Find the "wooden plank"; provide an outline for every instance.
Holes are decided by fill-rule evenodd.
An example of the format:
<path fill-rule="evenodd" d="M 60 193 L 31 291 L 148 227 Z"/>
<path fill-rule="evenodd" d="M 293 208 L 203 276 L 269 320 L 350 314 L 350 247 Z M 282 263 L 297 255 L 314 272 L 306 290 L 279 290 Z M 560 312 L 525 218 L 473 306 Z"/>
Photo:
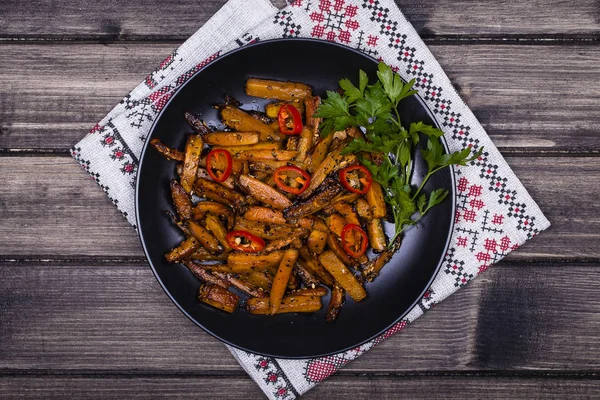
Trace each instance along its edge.
<path fill-rule="evenodd" d="M 113 257 L 126 256 L 139 256 L 143 255 L 137 234 L 91 177 L 71 157 L 0 157 L 0 170 L 5 170 L 5 174 L 0 174 L 0 209 L 4 215 L 0 220 L 0 253 L 6 256 L 49 255 L 53 257 L 65 254 L 75 257 L 92 255 Z"/>
<path fill-rule="evenodd" d="M 379 377 L 346 377 L 334 376 L 306 394 L 306 399 L 343 399 L 347 398 L 360 399 L 394 399 L 401 398 L 419 400 L 425 400 L 441 398 L 450 400 L 479 399 L 495 399 L 499 400 L 512 399 L 558 399 L 562 398 L 577 399 L 584 399 L 597 398 L 600 391 L 600 383 L 595 380 L 584 380 L 571 377 L 561 379 L 508 377 L 477 377 L 453 376 L 441 377 L 435 376 L 424 376 L 395 378 Z"/>
<path fill-rule="evenodd" d="M 6 83 L 0 89 L 0 148 L 67 150 L 78 141 L 171 52 L 176 48 L 176 44 L 150 45 L 130 45 L 120 44 L 115 46 L 93 45 L 4 45 L 0 57 L 0 79 Z"/>
<path fill-rule="evenodd" d="M 50 368 L 76 370 L 80 369 L 153 370 L 239 370 L 238 365 L 223 344 L 202 331 L 181 313 L 165 294 L 148 267 L 67 267 L 61 266 L 24 268 L 5 264 L 0 268 L 4 289 L 0 297 L 0 336 L 3 348 L 0 364 L 0 369 Z"/>
<path fill-rule="evenodd" d="M 600 206 L 591 201 L 597 192 L 597 184 L 600 180 L 595 178 L 600 172 L 600 158 L 572 158 L 568 157 L 528 158 L 508 157 L 506 160 L 531 195 L 536 201 L 552 225 L 546 232 L 523 245 L 519 250 L 510 254 L 507 258 L 511 260 L 527 259 L 537 261 L 546 258 L 551 259 L 572 258 L 597 260 L 600 255 Z"/>
<path fill-rule="evenodd" d="M 506 152 L 600 152 L 600 143 L 597 139 L 600 114 L 595 111 L 600 107 L 600 81 L 596 78 L 600 73 L 600 46 L 476 45 L 461 46 L 436 43 L 431 48 L 466 101 L 472 108 L 498 146 Z M 0 149 L 64 151 L 75 143 L 174 49 L 175 44 L 141 44 L 92 45 L 88 44 L 3 45 L 0 54 L 0 104 Z"/>
<path fill-rule="evenodd" d="M 175 39 L 184 40 L 201 27 L 227 0 L 206 0 L 199 2 L 190 0 L 161 2 L 133 1 L 116 3 L 109 1 L 87 2 L 83 0 L 72 1 L 61 1 L 59 5 L 41 1 L 30 3 L 25 8 L 16 0 L 8 0 L 0 3 L 0 37 L 5 38 L 71 40 L 81 39 L 110 40 L 144 39 Z"/>
<path fill-rule="evenodd" d="M 0 157 L 0 210 L 5 211 L 0 221 L 0 258 L 46 257 L 51 254 L 51 258 L 78 258 L 84 256 L 125 257 L 143 257 L 136 232 L 132 229 L 92 179 L 71 158 L 53 156 L 37 157 Z M 550 230 L 509 256 L 512 260 L 530 260 L 572 258 L 587 260 L 600 260 L 600 204 L 589 200 L 598 193 L 594 185 L 582 184 L 582 176 L 589 182 L 600 181 L 600 158 L 592 157 L 571 158 L 561 157 L 544 157 L 530 158 L 512 157 L 507 160 L 554 225 Z"/>
<path fill-rule="evenodd" d="M 139 0 L 119 3 L 117 7 L 109 1 L 91 3 L 80 0 L 68 2 L 60 2 L 60 6 L 39 0 L 28 3 L 28 7 L 24 7 L 16 0 L 8 0 L 0 3 L 0 38 L 49 39 L 63 40 L 84 39 L 91 40 L 164 39 L 181 40 L 187 38 L 224 4 L 226 0 L 211 0 L 199 2 L 166 0 L 160 3 L 149 3 Z M 416 0 L 395 0 L 398 5 L 420 34 L 427 37 L 464 35 L 471 36 L 538 35 L 596 35 L 599 31 L 597 3 L 593 0 L 580 0 L 576 2 L 568 2 L 553 0 L 542 3 L 536 2 L 482 0 L 476 3 L 466 0 L 439 0 L 424 2 Z M 282 4 L 284 0 L 277 0 L 275 4 Z"/>
<path fill-rule="evenodd" d="M 529 149 L 541 152 L 566 149 L 576 152 L 597 152 L 600 148 L 598 121 L 595 117 L 589 117 L 600 103 L 597 94 L 600 90 L 600 83 L 595 77 L 600 70 L 595 62 L 600 56 L 600 47 L 562 46 L 522 46 L 500 45 L 470 46 L 429 46 L 461 96 L 470 107 L 497 146 L 506 152 L 514 148 Z"/>
<path fill-rule="evenodd" d="M 101 266 L 30 263 L 21 264 L 0 264 L 0 373 L 34 370 L 61 373 L 119 373 L 130 371 L 154 373 L 201 374 L 211 371 L 234 373 L 242 371 L 224 345 L 198 328 L 175 307 L 164 293 L 146 266 L 105 265 Z M 600 283 L 596 278 L 598 266 L 550 264 L 528 267 L 522 264 L 505 264 L 491 269 L 430 311 L 416 322 L 344 368 L 344 373 L 374 373 L 391 374 L 435 371 L 458 372 L 488 370 L 511 371 L 578 371 L 599 370 L 600 352 L 597 342 L 600 338 L 600 302 L 594 294 L 600 290 Z"/>
<path fill-rule="evenodd" d="M 333 376 L 304 395 L 302 399 L 393 399 L 402 398 L 420 400 L 440 398 L 452 400 L 477 399 L 503 400 L 508 399 L 591 399 L 600 397 L 600 381 L 570 376 L 562 379 L 542 377 L 513 377 L 439 376 L 428 376 L 385 377 L 359 376 Z M 255 383 L 248 377 L 160 376 L 13 376 L 0 378 L 0 395 L 4 399 L 38 399 L 42 395 L 44 399 L 85 398 L 103 399 L 196 398 L 258 399 L 263 400 L 265 396 Z"/>

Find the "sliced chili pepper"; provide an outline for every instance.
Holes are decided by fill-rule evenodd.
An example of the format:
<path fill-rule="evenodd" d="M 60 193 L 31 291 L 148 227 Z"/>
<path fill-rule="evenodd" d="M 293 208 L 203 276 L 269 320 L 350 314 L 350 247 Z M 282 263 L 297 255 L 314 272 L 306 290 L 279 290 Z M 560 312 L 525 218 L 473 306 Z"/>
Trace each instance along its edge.
<path fill-rule="evenodd" d="M 368 239 L 367 235 L 364 230 L 357 225 L 353 224 L 346 224 L 342 230 L 341 236 L 342 240 L 342 246 L 347 253 L 354 258 L 359 258 L 365 254 L 368 244 Z"/>
<path fill-rule="evenodd" d="M 309 186 L 311 179 L 309 174 L 303 170 L 295 166 L 284 166 L 277 168 L 274 172 L 273 179 L 279 188 L 284 191 L 293 194 L 298 195 L 304 192 Z"/>
<path fill-rule="evenodd" d="M 235 250 L 237 250 L 250 253 L 259 252 L 263 250 L 265 246 L 265 241 L 261 238 L 247 231 L 239 230 L 234 231 L 230 232 L 226 235 L 226 240 L 229 245 Z"/>
<path fill-rule="evenodd" d="M 341 182 L 346 189 L 354 193 L 361 194 L 365 194 L 370 188 L 372 184 L 372 176 L 368 169 L 361 165 L 354 165 L 340 170 L 339 176 Z"/>
<path fill-rule="evenodd" d="M 278 119 L 279 129 L 281 133 L 288 135 L 297 135 L 301 133 L 303 128 L 302 118 L 299 111 L 291 105 L 285 103 L 280 109 L 278 113 Z"/>
<path fill-rule="evenodd" d="M 207 156 L 206 163 L 206 168 L 208 173 L 212 179 L 218 182 L 224 182 L 230 175 L 232 171 L 233 163 L 232 157 L 230 153 L 224 149 L 216 149 L 209 152 Z"/>

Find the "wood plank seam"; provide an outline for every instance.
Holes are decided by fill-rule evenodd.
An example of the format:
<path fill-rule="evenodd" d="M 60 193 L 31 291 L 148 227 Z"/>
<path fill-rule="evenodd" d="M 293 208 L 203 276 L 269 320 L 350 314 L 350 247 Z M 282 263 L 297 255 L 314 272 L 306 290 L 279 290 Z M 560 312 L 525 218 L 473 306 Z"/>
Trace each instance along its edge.
<path fill-rule="evenodd" d="M 409 372 L 388 371 L 382 370 L 375 372 L 367 370 L 350 371 L 345 369 L 341 369 L 335 373 L 338 378 L 354 377 L 377 379 L 427 377 L 486 378 L 492 377 L 501 378 L 536 378 L 577 380 L 582 379 L 600 379 L 600 372 L 587 370 L 563 371 L 544 370 L 526 371 L 495 370 L 491 371 L 484 370 L 478 371 L 445 371 Z M 163 371 L 117 371 L 95 370 L 80 370 L 74 371 L 54 369 L 50 370 L 28 369 L 6 369 L 0 371 L 0 378 L 5 377 L 30 376 L 45 377 L 51 376 L 60 377 L 82 378 L 91 376 L 99 378 L 109 377 L 126 378 L 187 378 L 191 379 L 204 378 L 216 378 L 247 377 L 246 372 L 240 369 L 235 371 L 217 370 L 169 372 Z"/>
<path fill-rule="evenodd" d="M 60 257 L 62 256 L 22 256 L 18 255 L 12 256 L 0 255 L 0 265 L 17 265 L 25 267 L 39 266 L 74 267 L 78 268 L 82 265 L 95 266 L 120 266 L 150 268 L 145 257 L 120 257 L 90 256 L 73 258 L 68 256 Z M 509 259 L 502 260 L 493 266 L 493 268 L 501 267 L 505 269 L 514 268 L 521 268 L 524 266 L 529 266 L 533 267 L 538 266 L 559 267 L 563 266 L 574 267 L 587 267 L 596 268 L 600 267 L 600 258 L 591 258 L 589 259 L 564 257 L 555 259 L 551 258 L 520 259 L 516 261 Z"/>
<path fill-rule="evenodd" d="M 506 147 L 498 146 L 499 151 L 505 156 L 526 157 L 595 157 L 600 156 L 600 148 L 596 149 L 592 148 L 560 149 L 556 149 L 546 150 L 542 148 L 530 147 Z M 0 157 L 29 157 L 44 156 L 71 157 L 70 153 L 68 149 L 46 149 L 42 148 L 38 149 L 0 148 Z M 85 135 L 82 132 L 82 137 Z"/>
<path fill-rule="evenodd" d="M 421 33 L 421 37 L 426 44 L 444 44 L 467 45 L 495 44 L 510 45 L 524 45 L 529 44 L 534 45 L 581 44 L 597 45 L 600 41 L 597 34 L 556 34 L 524 35 L 520 34 L 512 35 L 441 35 Z M 70 37 L 65 35 L 56 37 L 40 36 L 6 35 L 0 36 L 0 44 L 20 44 L 24 45 L 31 44 L 89 44 L 152 44 L 180 44 L 190 36 L 186 35 L 168 37 L 151 35 L 129 35 L 119 34 L 76 36 Z"/>

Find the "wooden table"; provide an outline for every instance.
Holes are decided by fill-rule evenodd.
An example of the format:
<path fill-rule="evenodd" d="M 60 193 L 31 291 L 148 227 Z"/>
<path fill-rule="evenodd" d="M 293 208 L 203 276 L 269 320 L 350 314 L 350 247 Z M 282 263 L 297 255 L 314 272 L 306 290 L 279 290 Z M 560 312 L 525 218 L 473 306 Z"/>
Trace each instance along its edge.
<path fill-rule="evenodd" d="M 225 0 L 191 1 L 28 1 L 3 0 L 0 4 L 0 289 L 0 398 L 151 397 L 264 398 L 261 392 L 220 342 L 200 330 L 171 303 L 153 276 L 145 260 L 136 233 L 67 151 L 153 68 L 215 12 Z M 399 0 L 398 4 L 438 58 L 451 79 L 554 226 L 517 251 L 419 320 L 311 391 L 306 398 L 523 398 L 587 398 L 600 396 L 600 278 L 600 157 L 600 9 L 597 1 Z"/>

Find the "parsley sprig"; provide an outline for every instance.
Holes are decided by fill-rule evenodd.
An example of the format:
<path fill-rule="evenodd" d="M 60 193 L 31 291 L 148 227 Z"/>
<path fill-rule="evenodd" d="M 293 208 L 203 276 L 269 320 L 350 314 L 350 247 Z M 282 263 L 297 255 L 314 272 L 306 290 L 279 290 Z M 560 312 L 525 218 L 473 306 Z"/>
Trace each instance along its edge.
<path fill-rule="evenodd" d="M 399 103 L 404 99 L 418 92 L 413 89 L 414 79 L 406 83 L 384 63 L 379 63 L 376 83 L 370 84 L 366 73 L 360 69 L 357 87 L 348 79 L 343 79 L 338 82 L 344 94 L 327 90 L 327 97 L 318 109 L 314 116 L 322 118 L 321 129 L 322 136 L 351 127 L 361 127 L 366 139 L 355 139 L 346 146 L 344 153 L 356 153 L 360 161 L 371 173 L 375 181 L 382 185 L 386 201 L 392 209 L 395 225 L 395 235 L 390 242 L 390 246 L 394 243 L 397 236 L 410 226 L 416 225 L 432 208 L 443 201 L 449 195 L 446 189 L 437 189 L 428 194 L 423 189 L 430 177 L 438 171 L 450 165 L 466 165 L 482 155 L 483 147 L 473 155 L 470 148 L 444 155 L 444 150 L 439 138 L 443 135 L 442 131 L 421 121 L 412 123 L 406 128 L 402 125 L 398 109 Z M 427 146 L 419 152 L 428 165 L 428 172 L 417 188 L 411 187 L 411 180 L 414 148 L 418 145 L 422 137 L 427 138 Z"/>

